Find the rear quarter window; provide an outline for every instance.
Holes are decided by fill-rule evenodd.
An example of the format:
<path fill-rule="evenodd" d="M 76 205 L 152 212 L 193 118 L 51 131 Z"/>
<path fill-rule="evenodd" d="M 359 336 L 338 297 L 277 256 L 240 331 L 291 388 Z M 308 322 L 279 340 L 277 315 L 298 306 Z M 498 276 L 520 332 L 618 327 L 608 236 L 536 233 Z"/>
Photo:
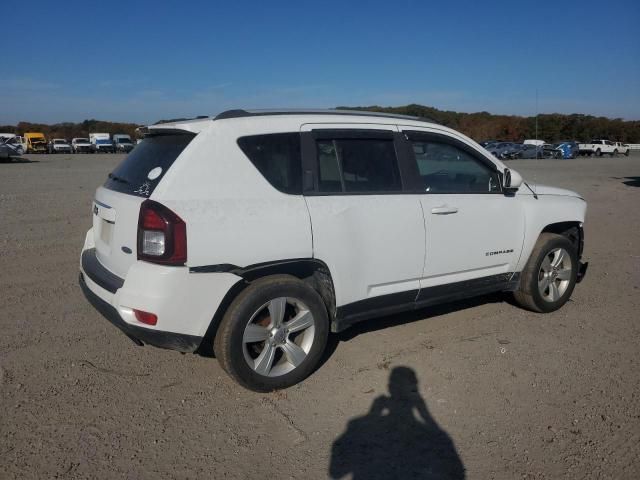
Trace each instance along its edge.
<path fill-rule="evenodd" d="M 139 144 L 132 151 L 109 175 L 104 187 L 118 192 L 145 197 L 149 197 L 155 188 L 178 157 L 196 135 L 189 133 L 182 134 L 156 135 L 147 137 Z"/>
<path fill-rule="evenodd" d="M 298 195 L 302 194 L 302 177 L 300 133 L 280 133 L 278 134 L 269 134 L 241 137 L 236 141 L 243 152 L 262 175 L 274 188 L 284 193 Z"/>

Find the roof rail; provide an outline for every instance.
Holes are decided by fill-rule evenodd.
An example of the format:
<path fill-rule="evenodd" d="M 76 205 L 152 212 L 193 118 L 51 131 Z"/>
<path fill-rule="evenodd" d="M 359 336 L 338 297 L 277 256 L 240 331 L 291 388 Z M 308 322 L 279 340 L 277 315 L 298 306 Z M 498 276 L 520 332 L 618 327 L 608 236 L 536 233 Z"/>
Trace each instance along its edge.
<path fill-rule="evenodd" d="M 419 117 L 398 114 L 378 112 L 374 112 L 362 110 L 332 109 L 280 109 L 258 110 L 231 109 L 223 112 L 214 117 L 213 120 L 218 120 L 236 118 L 241 118 L 259 116 L 282 115 L 301 115 L 305 114 L 322 115 L 368 116 L 371 117 L 377 117 L 392 118 L 437 123 L 430 119 Z"/>

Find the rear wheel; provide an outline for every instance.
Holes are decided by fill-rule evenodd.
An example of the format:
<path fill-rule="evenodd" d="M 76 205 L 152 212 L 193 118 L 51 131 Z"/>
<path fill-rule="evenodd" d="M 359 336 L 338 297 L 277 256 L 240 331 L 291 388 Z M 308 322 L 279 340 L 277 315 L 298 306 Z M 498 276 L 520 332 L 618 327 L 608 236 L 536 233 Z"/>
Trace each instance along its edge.
<path fill-rule="evenodd" d="M 522 274 L 519 288 L 514 294 L 515 299 L 520 306 L 533 311 L 542 313 L 551 312 L 560 308 L 565 304 L 571 295 L 576 283 L 578 268 L 577 254 L 573 245 L 566 237 L 557 234 L 543 233 L 539 238 L 532 252 L 528 262 Z"/>
<path fill-rule="evenodd" d="M 289 387 L 305 379 L 317 367 L 326 346 L 329 330 L 329 320 L 323 301 L 317 292 L 300 280 L 289 276 L 276 276 L 258 280 L 245 289 L 232 303 L 222 320 L 214 341 L 214 352 L 224 370 L 241 385 L 251 390 L 265 392 Z"/>
<path fill-rule="evenodd" d="M 598 149 L 595 151 L 595 155 L 598 157 L 601 157 L 602 155 L 602 153 L 600 149 Z"/>

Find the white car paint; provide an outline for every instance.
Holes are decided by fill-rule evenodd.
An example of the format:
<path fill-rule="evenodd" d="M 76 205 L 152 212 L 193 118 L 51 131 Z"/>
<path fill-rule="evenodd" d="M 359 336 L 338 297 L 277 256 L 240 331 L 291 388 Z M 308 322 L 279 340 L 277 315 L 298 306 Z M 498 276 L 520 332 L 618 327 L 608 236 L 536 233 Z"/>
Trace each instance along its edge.
<path fill-rule="evenodd" d="M 568 221 L 583 223 L 587 204 L 574 192 L 540 186 L 529 189 L 515 171 L 511 171 L 514 184 L 520 187 L 515 194 L 443 194 L 423 193 L 344 195 L 287 195 L 275 189 L 259 172 L 238 147 L 237 138 L 257 134 L 309 131 L 315 128 L 372 129 L 400 132 L 407 129 L 434 132 L 462 141 L 504 174 L 506 167 L 474 141 L 447 127 L 409 119 L 323 114 L 290 114 L 213 120 L 204 119 L 149 126 L 147 132 L 184 130 L 197 134 L 169 168 L 149 198 L 173 210 L 187 225 L 188 257 L 185 265 L 168 267 L 137 260 L 137 225 L 140 206 L 145 198 L 98 187 L 93 206 L 93 227 L 87 234 L 83 251 L 94 248 L 100 265 L 125 281 L 122 287 L 112 294 L 86 276 L 88 289 L 117 310 L 125 323 L 153 330 L 203 336 L 224 297 L 241 278 L 231 272 L 190 273 L 190 268 L 231 263 L 241 267 L 278 260 L 313 258 L 326 263 L 333 281 L 337 308 L 370 298 L 495 275 L 521 272 L 542 230 L 549 224 Z M 142 325 L 131 313 L 134 308 L 158 314 L 156 326 Z M 434 213 L 443 208 L 452 210 L 451 215 Z M 496 249 L 507 253 L 490 255 Z"/>
<path fill-rule="evenodd" d="M 617 149 L 616 145 L 612 142 L 608 140 L 593 140 L 589 143 L 583 144 L 579 144 L 579 149 L 580 153 L 594 154 L 598 155 L 605 154 L 613 154 Z"/>

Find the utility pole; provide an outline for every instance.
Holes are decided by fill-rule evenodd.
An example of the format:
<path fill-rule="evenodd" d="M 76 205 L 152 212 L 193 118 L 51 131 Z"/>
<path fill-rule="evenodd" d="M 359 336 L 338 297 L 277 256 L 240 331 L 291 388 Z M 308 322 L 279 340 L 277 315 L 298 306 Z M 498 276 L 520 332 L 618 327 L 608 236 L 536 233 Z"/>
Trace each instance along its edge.
<path fill-rule="evenodd" d="M 536 92 L 535 96 L 536 100 L 536 108 L 535 127 L 535 139 L 538 140 L 538 90 L 536 87 Z"/>

